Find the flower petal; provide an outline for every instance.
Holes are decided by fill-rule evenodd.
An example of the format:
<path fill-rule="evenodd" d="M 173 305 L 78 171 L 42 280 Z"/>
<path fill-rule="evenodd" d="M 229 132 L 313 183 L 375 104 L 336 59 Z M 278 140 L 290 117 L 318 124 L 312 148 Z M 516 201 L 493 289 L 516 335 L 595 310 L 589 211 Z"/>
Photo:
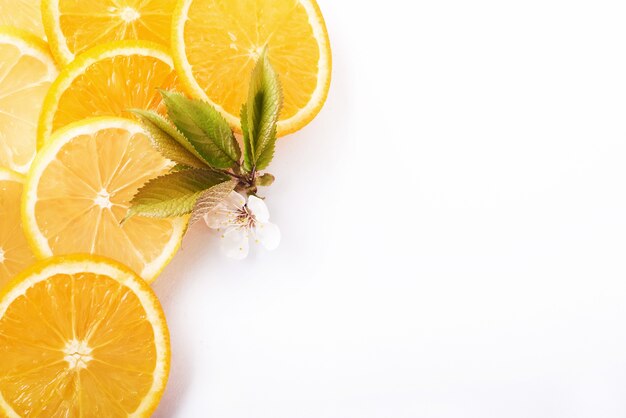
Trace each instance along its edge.
<path fill-rule="evenodd" d="M 232 191 L 229 195 L 224 201 L 224 205 L 230 210 L 243 208 L 246 203 L 245 197 L 238 193 L 234 191 Z"/>
<path fill-rule="evenodd" d="M 233 223 L 236 218 L 236 212 L 226 209 L 223 204 L 219 204 L 216 208 L 204 215 L 205 222 L 209 228 L 214 229 L 223 229 L 227 227 Z"/>
<path fill-rule="evenodd" d="M 270 216 L 269 211 L 264 201 L 255 196 L 250 196 L 248 199 L 247 206 L 250 211 L 254 216 L 257 221 L 261 223 L 265 223 L 269 221 Z"/>
<path fill-rule="evenodd" d="M 278 226 L 272 223 L 266 222 L 268 223 L 258 223 L 254 230 L 254 234 L 256 241 L 261 243 L 266 249 L 270 251 L 275 249 L 279 246 L 281 239 L 281 234 L 280 230 Z"/>
<path fill-rule="evenodd" d="M 230 228 L 221 236 L 221 249 L 227 257 L 240 260 L 246 258 L 249 252 L 249 244 L 248 231 L 244 228 Z"/>

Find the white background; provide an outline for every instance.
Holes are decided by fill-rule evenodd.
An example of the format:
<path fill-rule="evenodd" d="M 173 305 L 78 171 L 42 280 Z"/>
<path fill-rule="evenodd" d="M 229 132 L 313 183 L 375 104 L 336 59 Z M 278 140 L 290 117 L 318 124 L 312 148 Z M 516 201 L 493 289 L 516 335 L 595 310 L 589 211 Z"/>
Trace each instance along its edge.
<path fill-rule="evenodd" d="M 272 217 L 284 232 L 281 247 L 271 254 L 259 248 L 244 262 L 229 261 L 217 252 L 218 237 L 198 223 L 186 238 L 183 248 L 155 286 L 163 302 L 171 329 L 173 360 L 169 385 L 156 417 L 275 418 L 568 417 L 626 417 L 626 7 L 623 0 L 395 0 L 377 1 L 319 0 L 330 32 L 334 56 L 333 84 L 327 104 L 313 124 L 279 143 L 273 171 L 279 179 L 267 194 Z"/>

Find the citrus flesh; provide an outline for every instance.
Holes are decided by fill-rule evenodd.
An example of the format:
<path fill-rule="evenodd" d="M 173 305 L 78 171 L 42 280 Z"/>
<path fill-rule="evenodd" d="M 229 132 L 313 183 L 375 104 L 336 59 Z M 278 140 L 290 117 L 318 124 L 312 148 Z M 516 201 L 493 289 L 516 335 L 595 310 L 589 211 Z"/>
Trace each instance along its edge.
<path fill-rule="evenodd" d="M 70 123 L 94 116 L 130 116 L 129 109 L 137 108 L 163 111 L 162 99 L 158 89 L 175 90 L 178 84 L 171 58 L 165 48 L 157 44 L 139 41 L 121 41 L 97 47 L 81 55 L 63 70 L 50 88 L 45 100 L 38 128 L 38 145 L 42 146 L 54 131 Z"/>
<path fill-rule="evenodd" d="M 23 188 L 23 184 L 24 178 L 19 174 L 0 168 L 0 290 L 12 278 L 21 271 L 35 262 L 35 257 L 28 244 L 22 228 L 20 205 Z"/>
<path fill-rule="evenodd" d="M 0 297 L 0 411 L 10 417 L 148 417 L 157 405 L 165 387 L 169 371 L 170 357 L 169 337 L 165 318 L 158 300 L 148 285 L 127 268 L 106 259 L 87 256 L 70 256 L 50 259 L 34 266 L 20 275 L 5 288 Z"/>
<path fill-rule="evenodd" d="M 40 0 L 0 0 L 0 26 L 10 26 L 23 29 L 40 37 L 45 36 L 42 21 L 40 8 Z"/>
<path fill-rule="evenodd" d="M 188 93 L 215 105 L 235 129 L 240 130 L 239 117 L 241 107 L 247 98 L 249 77 L 257 59 L 266 45 L 271 63 L 279 74 L 283 89 L 284 103 L 278 127 L 279 136 L 298 130 L 312 120 L 320 110 L 326 98 L 330 82 L 331 66 L 331 55 L 327 32 L 321 12 L 314 0 L 260 0 L 253 2 L 242 0 L 180 0 L 173 18 L 172 47 L 175 63 Z"/>
<path fill-rule="evenodd" d="M 59 62 L 65 65 L 69 63 L 79 54 L 97 45 L 113 41 L 124 40 L 144 40 L 156 42 L 169 46 L 170 40 L 171 15 L 175 4 L 175 0 L 42 0 L 43 23 L 53 52 Z"/>
<path fill-rule="evenodd" d="M 135 216 L 123 223 L 132 198 L 141 186 L 150 179 L 166 173 L 173 164 L 153 148 L 147 135 L 139 124 L 130 120 L 109 117 L 90 119 L 73 124 L 57 132 L 50 143 L 37 155 L 26 183 L 23 202 L 23 215 L 26 234 L 39 257 L 77 253 L 91 253 L 114 259 L 128 266 L 146 280 L 152 281 L 171 259 L 179 247 L 187 222 L 187 218 L 158 219 Z"/>
<path fill-rule="evenodd" d="M 28 33 L 12 28 L 0 28 L 0 165 L 22 173 L 26 172 L 36 151 L 36 127 L 45 95 L 57 74 L 56 66 L 47 46 L 43 41 Z"/>

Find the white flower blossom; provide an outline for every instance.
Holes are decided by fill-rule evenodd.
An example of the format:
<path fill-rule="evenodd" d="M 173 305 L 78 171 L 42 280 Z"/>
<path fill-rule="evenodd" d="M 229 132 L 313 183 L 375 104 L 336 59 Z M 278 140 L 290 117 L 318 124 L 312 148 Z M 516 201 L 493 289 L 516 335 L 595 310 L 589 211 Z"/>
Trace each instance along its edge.
<path fill-rule="evenodd" d="M 254 196 L 250 196 L 247 201 L 241 194 L 233 191 L 226 199 L 204 216 L 207 227 L 221 231 L 221 247 L 226 256 L 236 259 L 242 259 L 248 256 L 250 238 L 261 244 L 268 250 L 273 250 L 277 248 L 281 239 L 281 234 L 279 228 L 269 221 L 269 211 L 264 201 Z"/>

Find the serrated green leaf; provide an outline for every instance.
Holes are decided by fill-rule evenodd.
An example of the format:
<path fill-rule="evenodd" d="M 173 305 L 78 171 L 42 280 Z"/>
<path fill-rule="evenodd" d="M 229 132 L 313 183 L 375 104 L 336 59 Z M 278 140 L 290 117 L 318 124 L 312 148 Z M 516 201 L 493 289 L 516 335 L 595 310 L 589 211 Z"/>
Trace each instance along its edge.
<path fill-rule="evenodd" d="M 171 172 L 175 172 L 187 170 L 194 168 L 195 167 L 191 167 L 181 164 L 177 164 L 171 168 L 170 171 Z"/>
<path fill-rule="evenodd" d="M 283 99 L 281 86 L 277 75 L 267 57 L 267 52 L 265 48 L 256 64 L 252 74 L 246 106 L 242 110 L 242 129 L 245 124 L 244 137 L 248 136 L 244 143 L 247 148 L 243 153 L 248 156 L 250 161 L 246 165 L 248 171 L 266 169 L 273 158 L 276 139 L 276 127 L 282 106 Z"/>
<path fill-rule="evenodd" d="M 193 146 L 199 155 L 212 167 L 219 169 L 227 169 L 237 165 L 242 154 L 239 145 L 229 125 L 220 113 L 207 103 L 197 100 L 192 100 L 179 93 L 174 93 L 163 90 L 161 91 L 170 118 L 174 124 Z"/>
<path fill-rule="evenodd" d="M 200 168 L 205 168 L 208 166 L 183 135 L 164 118 L 155 112 L 138 109 L 134 109 L 130 111 L 138 117 L 149 134 L 150 139 L 154 147 L 165 157 L 176 163 L 189 167 Z"/>
<path fill-rule="evenodd" d="M 247 108 L 246 104 L 243 104 L 241 110 L 240 118 L 241 122 L 241 127 L 243 136 L 244 150 L 243 155 L 244 153 L 243 169 L 247 172 L 251 172 L 254 167 L 254 157 L 252 153 L 253 147 L 250 141 L 250 136 L 247 124 Z"/>
<path fill-rule="evenodd" d="M 231 180 L 217 185 L 207 190 L 200 195 L 196 202 L 190 222 L 192 224 L 201 219 L 203 216 L 211 211 L 231 193 L 237 185 L 237 181 Z"/>
<path fill-rule="evenodd" d="M 148 181 L 135 195 L 131 201 L 127 219 L 135 215 L 157 218 L 175 217 L 190 214 L 193 210 L 199 197 L 209 189 L 225 182 L 232 183 L 233 181 L 229 176 L 204 169 L 188 169 L 167 174 Z"/>

